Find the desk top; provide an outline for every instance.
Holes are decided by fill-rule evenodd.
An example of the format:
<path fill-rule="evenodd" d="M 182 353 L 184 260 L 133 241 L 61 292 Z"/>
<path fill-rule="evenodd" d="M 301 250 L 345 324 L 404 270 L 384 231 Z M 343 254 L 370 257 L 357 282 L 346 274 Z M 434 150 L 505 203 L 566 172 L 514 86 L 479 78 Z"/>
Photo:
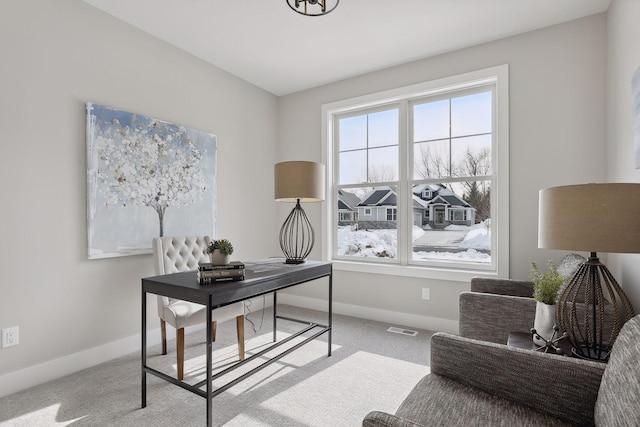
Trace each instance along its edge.
<path fill-rule="evenodd" d="M 332 274 L 332 264 L 328 262 L 307 261 L 302 264 L 293 265 L 284 263 L 284 258 L 278 258 L 245 263 L 245 281 L 222 281 L 206 285 L 199 284 L 195 270 L 145 278 L 142 279 L 142 291 L 206 305 L 211 297 L 212 309 L 255 297 L 326 276 Z"/>

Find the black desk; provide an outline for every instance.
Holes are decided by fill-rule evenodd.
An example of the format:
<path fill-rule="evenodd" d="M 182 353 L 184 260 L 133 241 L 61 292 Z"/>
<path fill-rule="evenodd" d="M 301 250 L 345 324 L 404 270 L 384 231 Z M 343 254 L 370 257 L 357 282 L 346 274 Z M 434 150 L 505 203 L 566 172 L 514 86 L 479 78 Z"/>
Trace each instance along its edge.
<path fill-rule="evenodd" d="M 265 261 L 245 263 L 245 280 L 237 282 L 229 281 L 206 285 L 199 285 L 196 271 L 183 272 L 142 279 L 142 309 L 142 350 L 141 354 L 142 392 L 142 408 L 146 407 L 146 374 L 149 373 L 206 398 L 206 411 L 207 427 L 212 425 L 212 398 L 256 372 L 323 334 L 328 333 L 328 356 L 331 356 L 332 290 L 332 263 L 308 261 L 302 264 L 294 265 L 284 264 L 283 259 L 271 259 Z M 147 343 L 146 339 L 147 293 L 155 294 L 188 301 L 208 306 L 206 324 L 206 380 L 192 385 L 147 366 Z M 214 376 L 212 372 L 211 310 L 217 308 L 263 295 L 273 292 L 273 345 L 218 373 Z M 329 280 L 328 307 L 328 321 L 327 325 L 277 315 L 277 291 L 327 276 Z M 213 380 L 263 355 L 269 351 L 313 329 L 319 329 L 314 334 L 263 363 L 245 374 L 214 390 L 211 388 Z M 276 319 L 283 319 L 306 324 L 304 329 L 278 342 L 276 340 Z"/>

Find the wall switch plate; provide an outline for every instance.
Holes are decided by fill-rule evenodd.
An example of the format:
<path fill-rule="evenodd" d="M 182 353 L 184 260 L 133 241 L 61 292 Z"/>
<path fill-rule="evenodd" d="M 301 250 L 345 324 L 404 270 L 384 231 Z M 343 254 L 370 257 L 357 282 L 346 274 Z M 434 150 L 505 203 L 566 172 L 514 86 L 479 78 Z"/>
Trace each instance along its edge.
<path fill-rule="evenodd" d="M 2 329 L 2 348 L 5 348 L 17 345 L 19 344 L 19 326 Z"/>
<path fill-rule="evenodd" d="M 422 288 L 422 299 L 425 300 L 430 300 L 430 288 Z"/>

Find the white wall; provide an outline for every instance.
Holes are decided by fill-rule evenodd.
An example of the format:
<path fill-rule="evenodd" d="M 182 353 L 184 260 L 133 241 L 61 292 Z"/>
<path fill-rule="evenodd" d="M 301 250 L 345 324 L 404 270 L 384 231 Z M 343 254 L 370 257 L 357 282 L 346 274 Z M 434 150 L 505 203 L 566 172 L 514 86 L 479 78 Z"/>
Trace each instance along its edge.
<path fill-rule="evenodd" d="M 139 341 L 126 339 L 140 333 L 140 278 L 153 275 L 151 255 L 145 255 L 89 261 L 87 257 L 86 214 L 85 101 L 91 101 L 208 131 L 218 136 L 218 234 L 233 240 L 239 259 L 262 258 L 277 250 L 277 232 L 262 225 L 278 222 L 271 184 L 276 143 L 277 105 L 276 97 L 77 0 L 24 0 L 3 2 L 0 18 L 0 204 L 0 328 L 20 326 L 20 345 L 0 350 L 0 395 L 11 387 L 28 385 L 28 378 L 20 378 L 21 384 L 10 384 L 17 377 L 3 375 L 62 357 L 81 368 L 85 358 L 97 353 L 78 353 L 114 342 L 134 345 L 128 351 L 139 349 Z M 150 329 L 159 327 L 154 304 L 149 311 Z M 108 348 L 100 347 L 102 354 L 108 354 Z M 77 353 L 83 357 L 68 358 Z"/>
<path fill-rule="evenodd" d="M 279 160 L 301 159 L 321 161 L 321 108 L 323 104 L 503 64 L 510 64 L 510 270 L 513 278 L 527 279 L 531 260 L 544 264 L 549 259 L 558 259 L 565 253 L 558 251 L 545 251 L 537 248 L 537 222 L 538 190 L 550 186 L 602 181 L 605 177 L 605 138 L 606 15 L 602 14 L 575 21 L 356 77 L 321 87 L 285 96 L 279 99 Z M 343 307 L 346 312 L 354 312 L 353 306 L 393 318 L 387 311 L 413 316 L 409 326 L 440 327 L 443 319 L 455 322 L 458 318 L 458 294 L 469 287 L 468 283 L 397 277 L 334 270 L 334 298 L 337 308 Z M 306 205 L 305 209 L 315 224 L 321 224 L 321 206 Z M 431 300 L 423 301 L 420 296 L 422 287 L 431 287 Z M 301 297 L 315 297 L 313 289 L 290 292 Z"/>
<path fill-rule="evenodd" d="M 635 169 L 633 145 L 632 120 L 631 77 L 640 65 L 640 27 L 637 22 L 640 15 L 640 3 L 636 0 L 614 0 L 608 12 L 607 87 L 607 121 L 608 125 L 607 142 L 607 177 L 609 182 L 627 182 L 636 183 L 640 182 L 640 169 Z M 634 254 L 609 255 L 607 265 L 630 298 L 637 312 L 640 311 L 640 255 Z"/>

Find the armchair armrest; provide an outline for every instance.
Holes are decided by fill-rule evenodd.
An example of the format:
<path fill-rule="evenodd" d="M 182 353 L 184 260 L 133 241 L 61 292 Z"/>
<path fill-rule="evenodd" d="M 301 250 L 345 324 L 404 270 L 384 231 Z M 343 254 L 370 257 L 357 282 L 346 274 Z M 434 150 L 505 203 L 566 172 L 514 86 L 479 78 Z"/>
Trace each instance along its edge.
<path fill-rule="evenodd" d="M 461 292 L 459 299 L 459 333 L 464 337 L 497 343 L 506 344 L 509 332 L 528 332 L 534 325 L 536 302 L 533 298 L 517 297 L 484 293 L 470 292 Z"/>
<path fill-rule="evenodd" d="M 373 411 L 368 413 L 364 419 L 362 425 L 364 427 L 425 427 L 422 425 L 398 416 L 379 411 Z"/>
<path fill-rule="evenodd" d="M 593 414 L 602 375 L 605 368 L 604 364 L 520 349 L 507 347 L 503 345 L 470 339 L 443 333 L 435 333 L 431 340 L 431 373 L 444 376 L 466 385 L 479 389 L 487 393 L 531 408 L 577 425 L 594 425 Z"/>
<path fill-rule="evenodd" d="M 524 297 L 533 298 L 533 282 L 529 281 L 516 280 L 512 279 L 503 279 L 489 278 L 475 277 L 471 279 L 471 292 L 477 292 Z"/>

